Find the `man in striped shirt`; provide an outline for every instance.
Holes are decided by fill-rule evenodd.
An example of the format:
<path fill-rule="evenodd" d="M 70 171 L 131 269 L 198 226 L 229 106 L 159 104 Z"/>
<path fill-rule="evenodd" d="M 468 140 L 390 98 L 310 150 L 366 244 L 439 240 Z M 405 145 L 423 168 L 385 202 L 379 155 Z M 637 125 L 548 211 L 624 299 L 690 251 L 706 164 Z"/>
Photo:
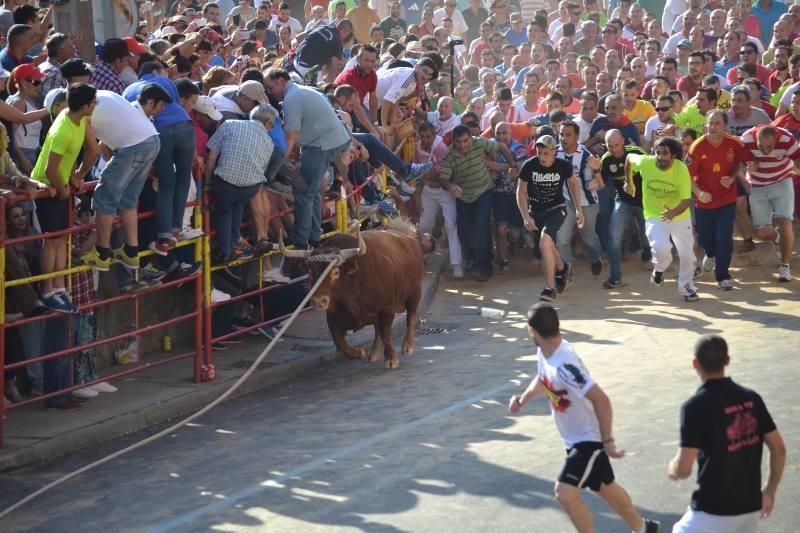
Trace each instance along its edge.
<path fill-rule="evenodd" d="M 750 204 L 755 234 L 759 239 L 773 241 L 780 260 L 778 271 L 778 280 L 782 282 L 791 281 L 790 262 L 794 241 L 792 226 L 794 203 L 794 191 L 791 177 L 797 173 L 796 163 L 800 158 L 800 145 L 788 131 L 771 126 L 759 126 L 749 130 L 742 135 L 741 139 L 746 149 L 743 158 L 747 165 L 747 180 L 750 186 Z"/>
<path fill-rule="evenodd" d="M 498 150 L 506 161 L 510 161 L 509 176 L 513 179 L 517 178 L 518 164 L 514 156 L 506 145 L 490 140 L 471 136 L 469 128 L 462 124 L 453 129 L 453 143 L 441 164 L 439 175 L 439 184 L 456 198 L 457 224 L 466 258 L 471 260 L 467 272 L 479 281 L 486 281 L 492 276 L 492 241 L 490 219 L 493 200 L 493 182 L 489 174 L 485 159 L 486 155 L 496 156 Z"/>

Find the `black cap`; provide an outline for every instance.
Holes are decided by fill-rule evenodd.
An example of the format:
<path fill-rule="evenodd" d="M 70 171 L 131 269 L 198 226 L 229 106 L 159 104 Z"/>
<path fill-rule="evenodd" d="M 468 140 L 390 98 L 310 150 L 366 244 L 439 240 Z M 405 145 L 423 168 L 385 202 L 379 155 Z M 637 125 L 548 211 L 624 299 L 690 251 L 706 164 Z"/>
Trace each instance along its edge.
<path fill-rule="evenodd" d="M 72 58 L 63 63 L 60 69 L 61 74 L 68 79 L 81 76 L 90 76 L 94 69 L 87 63 L 81 59 L 77 58 Z"/>

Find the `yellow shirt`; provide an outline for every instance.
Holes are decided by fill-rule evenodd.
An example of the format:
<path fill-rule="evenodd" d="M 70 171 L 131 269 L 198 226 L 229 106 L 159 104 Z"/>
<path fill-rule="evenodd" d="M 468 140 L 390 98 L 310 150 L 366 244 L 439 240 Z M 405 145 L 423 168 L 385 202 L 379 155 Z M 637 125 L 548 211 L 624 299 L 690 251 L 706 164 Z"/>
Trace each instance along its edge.
<path fill-rule="evenodd" d="M 728 111 L 731 107 L 731 96 L 730 92 L 721 89 L 718 98 L 716 108 L 723 111 Z M 696 104 L 696 96 L 694 96 L 685 103 L 684 108 L 692 104 Z"/>
<path fill-rule="evenodd" d="M 353 25 L 355 39 L 360 43 L 370 43 L 370 28 L 381 23 L 376 11 L 368 7 L 365 1 L 364 5 L 351 9 L 346 13 L 345 18 L 350 20 Z"/>
<path fill-rule="evenodd" d="M 637 99 L 633 109 L 624 108 L 624 114 L 632 123 L 636 125 L 639 131 L 640 137 L 644 137 L 646 121 L 657 114 L 652 104 L 644 100 Z"/>

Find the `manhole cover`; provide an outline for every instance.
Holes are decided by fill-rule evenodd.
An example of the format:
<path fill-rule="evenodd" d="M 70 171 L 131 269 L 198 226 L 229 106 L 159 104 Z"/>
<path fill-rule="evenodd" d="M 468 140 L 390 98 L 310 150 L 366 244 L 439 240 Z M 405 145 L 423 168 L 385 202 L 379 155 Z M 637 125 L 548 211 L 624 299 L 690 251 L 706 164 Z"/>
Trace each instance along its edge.
<path fill-rule="evenodd" d="M 432 327 L 428 328 L 423 328 L 418 330 L 417 333 L 418 336 L 427 335 L 433 335 L 445 333 L 449 333 L 449 330 L 446 328 L 439 328 Z"/>

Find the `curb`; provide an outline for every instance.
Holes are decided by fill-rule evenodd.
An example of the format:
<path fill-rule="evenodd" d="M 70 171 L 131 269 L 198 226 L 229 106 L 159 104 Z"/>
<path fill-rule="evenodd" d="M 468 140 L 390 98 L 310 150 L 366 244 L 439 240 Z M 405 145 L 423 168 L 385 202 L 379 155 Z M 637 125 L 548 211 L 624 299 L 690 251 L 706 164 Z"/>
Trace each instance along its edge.
<path fill-rule="evenodd" d="M 5 453 L 0 452 L 0 474 L 32 465 L 45 463 L 59 457 L 99 443 L 139 432 L 155 425 L 192 414 L 218 397 L 236 381 L 239 375 L 209 384 L 199 385 L 190 389 L 186 393 L 167 402 L 162 402 L 87 426 Z M 336 352 L 330 340 L 330 346 L 289 362 L 278 364 L 254 373 L 229 399 L 235 398 L 284 383 L 327 365 L 347 360 L 343 354 Z M 426 259 L 421 301 L 417 312 L 420 319 L 426 315 L 435 297 L 442 272 L 447 264 L 447 254 L 433 253 Z M 393 325 L 392 338 L 405 329 L 404 321 L 396 320 Z M 370 342 L 358 343 L 367 348 Z"/>

